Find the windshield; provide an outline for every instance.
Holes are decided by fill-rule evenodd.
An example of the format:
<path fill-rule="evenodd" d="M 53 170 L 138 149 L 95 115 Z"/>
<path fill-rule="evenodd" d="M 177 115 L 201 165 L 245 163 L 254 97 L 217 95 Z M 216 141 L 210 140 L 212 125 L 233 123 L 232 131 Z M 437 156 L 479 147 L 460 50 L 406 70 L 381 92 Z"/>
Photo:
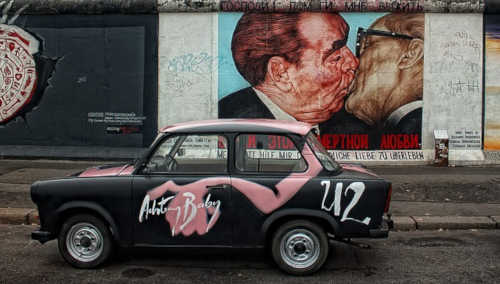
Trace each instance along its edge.
<path fill-rule="evenodd" d="M 308 132 L 310 133 L 307 136 L 307 141 L 308 143 L 319 160 L 324 168 L 329 171 L 337 171 L 340 167 L 328 153 L 327 151 L 312 132 Z"/>

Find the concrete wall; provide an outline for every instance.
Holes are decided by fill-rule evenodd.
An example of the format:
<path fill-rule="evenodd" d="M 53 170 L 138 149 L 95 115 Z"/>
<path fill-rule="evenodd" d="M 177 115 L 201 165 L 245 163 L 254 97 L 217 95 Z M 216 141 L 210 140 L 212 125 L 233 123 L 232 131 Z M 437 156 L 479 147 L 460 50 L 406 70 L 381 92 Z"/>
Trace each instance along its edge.
<path fill-rule="evenodd" d="M 434 130 L 446 130 L 450 138 L 450 161 L 455 164 L 485 162 L 485 158 L 497 157 L 499 139 L 498 130 L 498 63 L 500 59 L 497 55 L 497 17 L 500 7 L 495 1 L 469 0 L 449 1 L 411 0 L 331 0 L 260 1 L 233 0 L 229 1 L 209 0 L 189 1 L 179 0 L 39 1 L 17 0 L 4 13 L 7 20 L 0 28 L 0 52 L 10 58 L 20 55 L 8 43 L 21 46 L 23 41 L 7 36 L 8 31 L 16 31 L 31 43 L 25 50 L 32 52 L 20 63 L 9 63 L 12 68 L 21 66 L 24 71 L 0 88 L 0 154 L 9 156 L 9 147 L 54 147 L 47 156 L 56 155 L 58 147 L 145 147 L 151 142 L 158 128 L 171 123 L 199 119 L 226 117 L 219 104 L 227 97 L 251 86 L 235 65 L 231 48 L 234 30 L 244 12 L 298 12 L 302 11 L 339 12 L 350 28 L 345 55 L 354 57 L 358 27 L 373 28 L 377 20 L 402 12 L 419 23 L 421 17 L 424 28 L 423 35 L 399 40 L 411 40 L 417 48 L 423 42 L 422 57 L 416 56 L 415 66 L 422 66 L 421 71 L 414 74 L 411 81 L 398 80 L 395 84 L 396 92 L 381 92 L 393 76 L 403 77 L 387 64 L 377 69 L 369 83 L 363 83 L 360 76 L 368 61 L 368 55 L 361 55 L 357 75 L 354 79 L 357 86 L 343 101 L 353 100 L 348 111 L 343 107 L 317 123 L 323 143 L 338 160 L 384 163 L 431 163 L 434 158 Z M 381 101 L 394 95 L 404 96 L 418 89 L 406 103 L 422 104 L 411 118 L 412 127 L 387 129 L 388 116 L 367 120 L 359 111 L 367 108 L 363 101 Z M 395 50 L 379 51 L 371 54 L 387 63 Z M 230 106 L 243 107 L 249 102 L 234 100 Z M 372 92 L 360 93 L 361 84 L 374 88 Z M 322 106 L 327 105 L 327 98 L 313 101 Z M 325 79 L 325 74 L 318 73 L 316 82 Z M 390 46 L 391 38 L 384 38 L 386 47 Z M 268 116 L 254 111 L 255 118 Z M 407 34 L 413 31 L 401 30 L 398 34 Z M 7 78 L 8 72 L 3 69 L 2 78 Z M 36 84 L 29 78 L 36 73 Z M 483 32 L 483 17 L 487 28 Z M 16 19 L 16 11 L 23 13 Z M 291 115 L 300 121 L 306 119 Z"/>

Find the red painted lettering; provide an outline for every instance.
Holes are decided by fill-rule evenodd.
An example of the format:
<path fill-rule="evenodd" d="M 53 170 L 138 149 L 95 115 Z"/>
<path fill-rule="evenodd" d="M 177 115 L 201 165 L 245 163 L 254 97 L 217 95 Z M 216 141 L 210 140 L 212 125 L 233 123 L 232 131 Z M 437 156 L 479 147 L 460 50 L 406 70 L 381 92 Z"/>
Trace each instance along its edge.
<path fill-rule="evenodd" d="M 418 149 L 419 147 L 418 138 L 418 134 L 410 134 L 412 135 L 404 134 L 384 134 L 381 138 L 380 149 L 384 150 L 385 149 L 391 149 L 389 150 L 398 149 Z"/>
<path fill-rule="evenodd" d="M 275 149 L 277 147 L 276 136 L 274 135 L 269 135 L 268 138 L 268 149 Z"/>
<path fill-rule="evenodd" d="M 256 136 L 254 135 L 248 135 L 247 148 L 256 148 Z"/>

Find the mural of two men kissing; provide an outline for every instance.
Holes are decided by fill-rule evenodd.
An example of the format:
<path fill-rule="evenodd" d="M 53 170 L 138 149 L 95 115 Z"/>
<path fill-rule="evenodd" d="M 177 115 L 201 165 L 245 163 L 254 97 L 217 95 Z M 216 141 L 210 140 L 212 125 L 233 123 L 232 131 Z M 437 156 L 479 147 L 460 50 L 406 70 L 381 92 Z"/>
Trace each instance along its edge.
<path fill-rule="evenodd" d="M 317 126 L 322 144 L 329 150 L 364 150 L 421 149 L 424 42 L 424 14 L 386 14 L 374 13 L 368 14 L 304 13 L 246 13 L 242 14 L 222 14 L 219 18 L 219 34 L 226 33 L 231 40 L 226 45 L 219 35 L 219 58 L 232 57 L 233 64 L 219 64 L 219 118 L 268 118 L 303 121 Z M 238 72 L 245 81 L 236 78 Z"/>

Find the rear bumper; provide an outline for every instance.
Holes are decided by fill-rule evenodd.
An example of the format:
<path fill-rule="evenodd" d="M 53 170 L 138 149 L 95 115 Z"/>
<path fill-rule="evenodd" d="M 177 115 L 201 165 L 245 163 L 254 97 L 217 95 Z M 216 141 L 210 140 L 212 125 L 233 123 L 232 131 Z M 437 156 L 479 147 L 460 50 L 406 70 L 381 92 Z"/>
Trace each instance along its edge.
<path fill-rule="evenodd" d="M 376 229 L 373 229 L 369 230 L 369 234 L 371 238 L 387 238 L 390 230 L 393 229 L 394 225 L 394 224 L 393 220 L 384 218 L 380 227 Z"/>
<path fill-rule="evenodd" d="M 33 240 L 37 240 L 42 244 L 55 238 L 50 232 L 37 230 L 31 233 L 31 237 Z"/>

